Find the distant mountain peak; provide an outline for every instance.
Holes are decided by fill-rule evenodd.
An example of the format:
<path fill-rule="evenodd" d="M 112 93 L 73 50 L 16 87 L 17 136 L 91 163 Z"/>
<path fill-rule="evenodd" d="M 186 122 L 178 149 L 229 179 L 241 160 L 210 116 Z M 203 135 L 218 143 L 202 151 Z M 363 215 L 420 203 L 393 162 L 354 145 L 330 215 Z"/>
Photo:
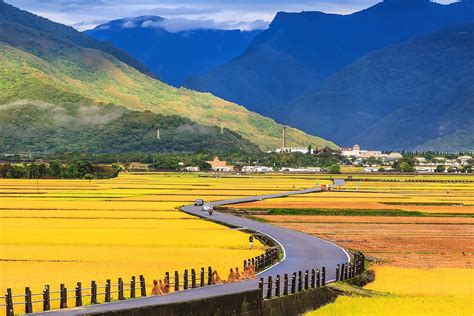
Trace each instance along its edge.
<path fill-rule="evenodd" d="M 144 15 L 146 16 L 131 17 L 114 20 L 98 25 L 94 30 L 118 29 L 127 28 L 137 28 L 156 27 L 160 27 L 160 23 L 162 23 L 166 19 L 159 16 Z"/>

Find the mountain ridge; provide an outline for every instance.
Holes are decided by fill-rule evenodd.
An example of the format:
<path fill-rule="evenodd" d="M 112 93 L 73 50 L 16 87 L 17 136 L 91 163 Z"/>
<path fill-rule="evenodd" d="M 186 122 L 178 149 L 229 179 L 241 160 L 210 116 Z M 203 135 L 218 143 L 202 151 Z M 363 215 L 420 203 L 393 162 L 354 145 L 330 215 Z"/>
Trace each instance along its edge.
<path fill-rule="evenodd" d="M 49 20 L 42 20 L 32 28 L 28 19 L 33 16 L 18 9 L 11 15 L 0 14 L 0 104 L 8 104 L 19 100 L 42 101 L 66 108 L 81 105 L 99 106 L 108 104 L 134 111 L 150 111 L 156 114 L 169 115 L 180 115 L 198 124 L 219 127 L 224 124 L 225 130 L 235 132 L 248 141 L 257 144 L 261 149 L 268 150 L 277 148 L 281 143 L 281 125 L 270 119 L 249 111 L 243 107 L 215 97 L 210 94 L 201 93 L 182 88 L 176 89 L 150 77 L 99 48 L 79 45 L 51 30 L 64 29 Z M 337 147 L 335 144 L 303 133 L 295 129 L 288 128 L 288 142 L 296 146 Z M 80 33 L 72 36 L 77 36 L 81 39 L 86 35 Z M 12 16 L 18 16 L 17 22 L 12 21 Z M 68 27 L 67 32 L 76 32 Z M 0 3 L 12 10 L 11 6 Z M 20 23 L 26 20 L 25 24 Z"/>
<path fill-rule="evenodd" d="M 379 3 L 367 9 L 347 15 L 329 14 L 321 12 L 279 13 L 268 29 L 256 37 L 244 53 L 229 63 L 216 67 L 205 73 L 188 79 L 184 85 L 194 90 L 208 92 L 231 101 L 242 104 L 252 110 L 284 122 L 286 111 L 282 110 L 282 106 L 321 84 L 332 74 L 348 66 L 371 51 L 404 41 L 419 35 L 427 34 L 447 26 L 474 21 L 474 9 L 471 2 L 462 2 L 445 5 L 423 1 L 389 1 Z M 246 93 L 240 93 L 243 89 Z"/>
<path fill-rule="evenodd" d="M 126 51 L 139 60 L 155 73 L 159 78 L 172 85 L 179 86 L 190 76 L 199 74 L 217 65 L 225 63 L 240 55 L 254 38 L 261 33 L 261 30 L 248 31 L 234 30 L 204 29 L 193 29 L 173 32 L 167 29 L 167 25 L 175 23 L 173 19 L 169 20 L 158 16 L 140 16 L 113 20 L 102 24 L 91 30 L 84 32 L 97 40 L 110 42 L 114 45 Z"/>
<path fill-rule="evenodd" d="M 308 117 L 316 115 L 325 117 L 316 128 L 322 136 L 329 135 L 343 146 L 359 143 L 372 147 L 388 150 L 401 149 L 412 150 L 459 151 L 474 149 L 474 138 L 467 133 L 474 125 L 474 106 L 471 102 L 474 92 L 474 23 L 464 25 L 446 28 L 434 33 L 375 51 L 361 58 L 348 67 L 332 76 L 324 85 L 315 89 L 313 93 L 301 97 L 288 106 L 292 108 L 288 116 L 290 123 L 301 115 Z M 311 131 L 313 127 L 307 124 L 303 129 Z M 449 142 L 450 138 L 456 139 L 455 144 Z"/>

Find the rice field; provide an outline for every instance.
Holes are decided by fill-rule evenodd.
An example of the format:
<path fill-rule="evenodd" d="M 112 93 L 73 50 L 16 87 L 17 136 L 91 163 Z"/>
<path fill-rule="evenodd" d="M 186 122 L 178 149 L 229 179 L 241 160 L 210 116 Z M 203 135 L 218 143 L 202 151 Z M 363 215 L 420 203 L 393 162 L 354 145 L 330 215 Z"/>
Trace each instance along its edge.
<path fill-rule="evenodd" d="M 211 266 L 221 271 L 241 265 L 243 260 L 263 252 L 264 246 L 258 243 L 253 250 L 248 250 L 248 236 L 244 233 L 187 215 L 177 210 L 180 206 L 191 203 L 197 198 L 215 200 L 302 189 L 330 182 L 327 175 L 273 175 L 223 176 L 179 174 L 125 174 L 116 179 L 96 181 L 78 180 L 20 180 L 0 179 L 0 289 L 12 288 L 14 293 L 23 294 L 25 286 L 30 286 L 33 293 L 40 293 L 46 283 L 56 290 L 62 282 L 71 290 L 78 280 L 88 285 L 92 279 L 103 285 L 106 280 L 121 277 L 126 281 L 133 275 L 143 274 L 147 280 L 162 278 L 165 272 Z M 251 208 L 318 209 L 401 210 L 422 212 L 429 215 L 422 217 L 349 216 L 323 216 L 301 215 L 283 216 L 261 215 L 262 218 L 275 224 L 301 230 L 333 240 L 348 248 L 364 251 L 381 262 L 402 269 L 411 268 L 444 267 L 472 268 L 472 251 L 474 192 L 474 183 L 418 183 L 405 181 L 416 179 L 474 180 L 472 176 L 442 176 L 437 177 L 429 176 L 397 176 L 398 182 L 378 182 L 382 176 L 365 176 L 369 181 L 350 181 L 343 192 L 328 192 L 253 203 L 238 207 Z M 390 294 L 390 302 L 404 302 L 409 298 L 416 305 L 415 296 L 401 294 Z M 380 269 L 378 281 L 383 283 L 385 271 Z M 463 298 L 449 296 L 454 304 Z M 429 294 L 416 300 L 432 299 L 433 295 Z M 386 289 L 373 289 L 384 294 Z M 471 268 L 464 273 L 473 274 Z"/>
<path fill-rule="evenodd" d="M 361 290 L 347 289 L 352 295 L 339 297 L 335 302 L 308 314 L 312 316 L 329 315 L 474 315 L 474 189 L 473 176 L 449 176 L 443 175 L 409 176 L 367 176 L 357 175 L 355 181 L 349 183 L 339 192 L 327 192 L 245 204 L 240 204 L 238 208 L 250 210 L 260 219 L 276 225 L 301 231 L 333 241 L 346 248 L 362 251 L 375 262 L 376 280 Z M 464 183 L 442 182 L 412 182 L 413 180 L 438 181 L 464 181 Z M 383 182 L 378 180 L 399 180 L 396 182 Z M 326 183 L 327 179 L 319 179 L 318 183 Z"/>
<path fill-rule="evenodd" d="M 202 177 L 198 175 L 172 174 L 121 174 L 119 178 L 99 181 L 73 180 L 24 180 L 0 179 L 0 289 L 12 288 L 14 294 L 23 294 L 26 286 L 30 286 L 33 293 L 41 293 L 45 285 L 50 285 L 52 290 L 58 290 L 61 282 L 69 289 L 74 289 L 76 282 L 80 281 L 87 285 L 93 279 L 101 286 L 107 279 L 116 280 L 121 276 L 125 282 L 132 276 L 144 275 L 149 286 L 153 279 L 163 278 L 164 273 L 211 266 L 225 275 L 229 268 L 242 265 L 243 260 L 261 254 L 265 249 L 259 242 L 249 251 L 248 236 L 241 232 L 187 215 L 177 210 L 180 206 L 192 203 L 197 198 L 213 200 L 290 190 L 294 186 L 298 188 L 308 187 L 311 181 L 295 177 L 272 178 L 260 177 Z M 18 305 L 15 312 L 21 312 L 23 306 Z"/>
<path fill-rule="evenodd" d="M 337 298 L 335 303 L 327 305 L 313 312 L 307 314 L 306 316 L 347 315 L 443 315 L 469 316 L 474 314 L 474 274 L 471 269 L 430 269 L 432 270 L 385 267 L 375 267 L 376 279 L 374 283 L 369 284 L 361 294 L 354 297 L 344 296 Z"/>

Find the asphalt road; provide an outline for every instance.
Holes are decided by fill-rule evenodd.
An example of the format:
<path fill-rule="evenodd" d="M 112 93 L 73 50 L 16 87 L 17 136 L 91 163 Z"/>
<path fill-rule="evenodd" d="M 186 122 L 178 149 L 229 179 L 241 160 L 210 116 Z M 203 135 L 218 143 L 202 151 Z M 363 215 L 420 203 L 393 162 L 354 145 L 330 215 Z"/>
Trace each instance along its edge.
<path fill-rule="evenodd" d="M 181 209 L 186 213 L 210 220 L 234 226 L 238 229 L 249 229 L 268 236 L 279 243 L 285 254 L 281 261 L 263 272 L 259 273 L 259 277 L 304 271 L 319 268 L 326 267 L 326 283 L 334 281 L 336 272 L 336 265 L 350 261 L 350 255 L 342 248 L 328 241 L 299 232 L 275 226 L 232 215 L 214 211 L 212 216 L 202 211 L 202 207 L 186 206 Z M 162 296 L 155 296 L 88 306 L 84 307 L 40 313 L 48 315 L 77 315 L 92 314 L 130 309 L 129 308 L 162 305 L 187 301 L 216 296 L 241 292 L 258 288 L 258 283 L 258 279 L 236 283 L 224 284 L 178 292 Z M 265 199 L 282 198 L 294 195 L 318 192 L 320 190 L 315 188 L 305 190 L 226 200 L 209 203 L 215 207 L 257 201 Z M 225 276 L 225 272 L 220 275 Z"/>

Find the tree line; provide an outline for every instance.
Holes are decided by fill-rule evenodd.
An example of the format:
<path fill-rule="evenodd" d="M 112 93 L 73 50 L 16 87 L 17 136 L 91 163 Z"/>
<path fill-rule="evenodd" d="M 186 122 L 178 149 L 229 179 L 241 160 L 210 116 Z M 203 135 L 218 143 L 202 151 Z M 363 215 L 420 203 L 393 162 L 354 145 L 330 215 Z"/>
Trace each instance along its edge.
<path fill-rule="evenodd" d="M 6 163 L 0 164 L 0 178 L 27 179 L 86 179 L 90 180 L 95 179 L 108 179 L 117 177 L 121 170 L 120 167 L 114 165 L 110 166 L 94 164 L 89 161 L 83 160 L 63 164 L 58 161 L 51 161 L 47 163 L 42 162 L 37 164 L 36 162 L 30 163 L 16 164 Z"/>

